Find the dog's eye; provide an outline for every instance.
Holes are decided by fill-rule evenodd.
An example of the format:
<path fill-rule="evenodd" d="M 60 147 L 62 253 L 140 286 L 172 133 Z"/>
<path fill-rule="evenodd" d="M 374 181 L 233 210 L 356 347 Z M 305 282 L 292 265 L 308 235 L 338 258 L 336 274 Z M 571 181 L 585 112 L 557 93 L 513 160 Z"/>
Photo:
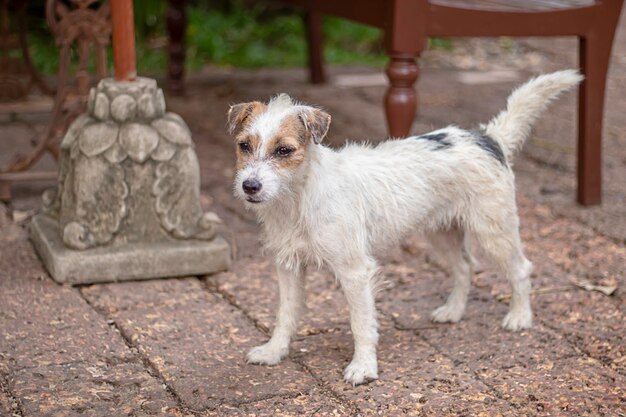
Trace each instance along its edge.
<path fill-rule="evenodd" d="M 244 153 L 249 153 L 251 150 L 250 144 L 247 142 L 240 142 L 238 145 L 240 150 Z"/>
<path fill-rule="evenodd" d="M 293 151 L 293 149 L 288 147 L 282 146 L 278 148 L 277 148 L 275 152 L 276 155 L 284 157 L 290 155 Z"/>

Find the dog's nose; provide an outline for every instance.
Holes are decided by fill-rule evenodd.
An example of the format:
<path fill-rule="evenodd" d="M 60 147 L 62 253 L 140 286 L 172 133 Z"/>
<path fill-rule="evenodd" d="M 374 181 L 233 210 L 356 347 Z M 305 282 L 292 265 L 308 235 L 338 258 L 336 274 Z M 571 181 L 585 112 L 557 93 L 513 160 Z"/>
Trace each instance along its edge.
<path fill-rule="evenodd" d="M 255 194 L 261 190 L 262 186 L 262 185 L 258 180 L 254 179 L 248 179 L 243 182 L 242 187 L 245 193 L 251 195 Z"/>

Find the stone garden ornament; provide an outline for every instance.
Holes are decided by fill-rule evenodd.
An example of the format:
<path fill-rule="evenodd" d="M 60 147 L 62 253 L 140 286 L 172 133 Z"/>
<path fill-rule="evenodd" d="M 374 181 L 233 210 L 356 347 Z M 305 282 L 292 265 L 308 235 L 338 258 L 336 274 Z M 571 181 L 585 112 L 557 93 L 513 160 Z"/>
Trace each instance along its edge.
<path fill-rule="evenodd" d="M 189 129 L 180 116 L 166 111 L 163 93 L 153 79 L 139 78 L 131 82 L 106 78 L 90 91 L 87 112 L 78 117 L 69 128 L 61 143 L 57 189 L 46 191 L 43 196 L 44 212 L 34 218 L 32 226 L 33 240 L 46 266 L 57 281 L 77 283 L 211 273 L 229 267 L 230 255 L 228 244 L 217 235 L 218 217 L 213 213 L 204 213 L 199 201 L 200 178 L 198 161 Z"/>

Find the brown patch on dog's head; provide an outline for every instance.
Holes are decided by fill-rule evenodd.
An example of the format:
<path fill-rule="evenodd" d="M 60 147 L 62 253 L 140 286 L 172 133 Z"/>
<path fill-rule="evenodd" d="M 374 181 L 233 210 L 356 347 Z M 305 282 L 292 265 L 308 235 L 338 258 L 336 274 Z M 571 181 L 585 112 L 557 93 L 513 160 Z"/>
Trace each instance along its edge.
<path fill-rule="evenodd" d="M 267 105 L 257 101 L 238 104 L 231 107 L 228 116 L 228 132 L 235 136 L 237 147 L 237 170 L 241 170 L 250 162 L 255 159 L 266 160 L 281 170 L 290 171 L 294 170 L 304 162 L 309 141 L 319 144 L 327 134 L 331 119 L 329 114 L 317 108 L 293 103 L 288 95 L 282 94 L 272 99 Z M 277 128 L 270 125 L 269 129 L 260 128 L 254 123 L 261 122 L 260 116 L 264 114 L 262 123 L 278 123 Z M 270 137 L 262 136 L 271 133 Z M 271 119 L 274 115 L 278 119 Z"/>
<path fill-rule="evenodd" d="M 321 143 L 321 142 L 328 132 L 331 120 L 331 116 L 322 110 L 312 107 L 306 107 L 301 111 L 299 113 L 299 117 L 301 121 L 314 143 L 317 144 Z"/>
<path fill-rule="evenodd" d="M 266 108 L 266 104 L 256 101 L 252 101 L 254 102 L 242 103 L 231 106 L 228 113 L 227 124 L 227 130 L 230 135 L 238 135 L 253 118 L 264 111 Z"/>
<path fill-rule="evenodd" d="M 229 134 L 234 135 L 237 144 L 236 151 L 237 159 L 236 166 L 237 170 L 243 167 L 258 148 L 260 140 L 258 135 L 250 134 L 244 130 L 255 118 L 265 110 L 267 106 L 263 103 L 256 101 L 252 102 L 242 103 L 231 106 L 228 113 L 227 130 Z"/>
<path fill-rule="evenodd" d="M 298 116 L 294 114 L 286 117 L 282 122 L 278 131 L 265 145 L 265 154 L 269 157 L 273 159 L 278 167 L 289 170 L 297 168 L 305 159 L 308 135 L 307 130 Z"/>
<path fill-rule="evenodd" d="M 244 167 L 257 150 L 260 145 L 260 140 L 258 136 L 254 134 L 248 134 L 242 131 L 237 137 L 236 152 L 236 169 L 238 170 Z"/>

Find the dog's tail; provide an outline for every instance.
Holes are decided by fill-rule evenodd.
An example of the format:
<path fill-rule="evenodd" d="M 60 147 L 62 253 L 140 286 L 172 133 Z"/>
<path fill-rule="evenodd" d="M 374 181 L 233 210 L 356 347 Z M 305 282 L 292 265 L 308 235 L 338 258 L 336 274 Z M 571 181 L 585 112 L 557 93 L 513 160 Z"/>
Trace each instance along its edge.
<path fill-rule="evenodd" d="M 502 111 L 486 125 L 485 132 L 500 143 L 507 160 L 511 160 L 512 156 L 523 144 L 530 133 L 532 125 L 545 110 L 550 102 L 561 93 L 577 85 L 582 81 L 583 77 L 577 70 L 564 70 L 535 77 L 519 87 L 509 96 L 506 109 Z"/>

